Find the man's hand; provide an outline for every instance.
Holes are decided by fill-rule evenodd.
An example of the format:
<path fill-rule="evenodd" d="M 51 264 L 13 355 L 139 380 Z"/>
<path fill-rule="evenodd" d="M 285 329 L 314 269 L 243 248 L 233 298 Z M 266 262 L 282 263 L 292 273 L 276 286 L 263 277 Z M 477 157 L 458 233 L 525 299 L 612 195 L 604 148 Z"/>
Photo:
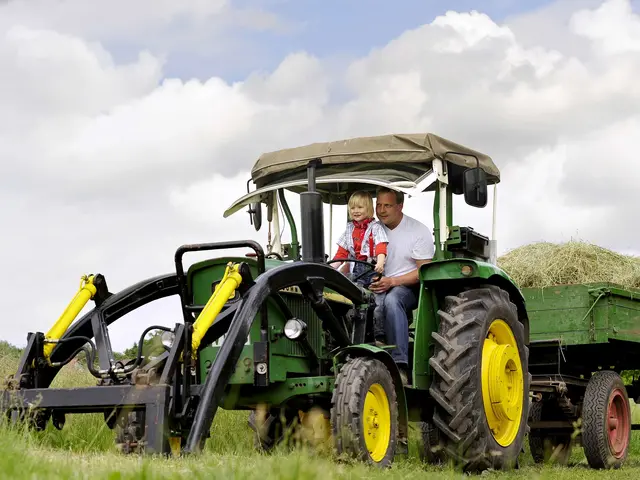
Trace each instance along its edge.
<path fill-rule="evenodd" d="M 385 292 L 391 288 L 395 286 L 394 278 L 390 277 L 381 277 L 380 279 L 370 284 L 369 289 L 370 290 L 375 293 L 381 293 Z"/>

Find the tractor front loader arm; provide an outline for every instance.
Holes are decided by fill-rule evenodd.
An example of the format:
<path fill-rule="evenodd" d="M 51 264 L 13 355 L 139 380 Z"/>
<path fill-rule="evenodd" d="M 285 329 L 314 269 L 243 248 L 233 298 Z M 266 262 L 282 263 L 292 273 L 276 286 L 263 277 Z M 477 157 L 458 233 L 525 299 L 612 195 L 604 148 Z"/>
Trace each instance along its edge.
<path fill-rule="evenodd" d="M 225 339 L 212 364 L 206 378 L 194 416 L 193 424 L 188 436 L 184 452 L 189 453 L 199 451 L 203 436 L 209 431 L 222 397 L 240 356 L 244 343 L 252 324 L 262 305 L 272 294 L 288 287 L 299 286 L 303 292 L 318 292 L 327 287 L 346 297 L 358 306 L 365 303 L 367 298 L 362 290 L 333 268 L 325 264 L 298 262 L 291 264 L 286 264 L 268 271 L 258 277 L 242 298 L 230 323 Z M 344 347 L 349 343 L 349 338 L 341 335 L 340 325 L 336 324 L 333 315 L 323 309 L 317 294 L 306 298 L 316 307 L 316 311 L 327 330 L 338 339 L 343 338 Z"/>
<path fill-rule="evenodd" d="M 109 292 L 104 277 L 97 273 L 93 278 L 93 286 L 97 289 L 92 298 L 96 306 L 74 322 L 72 322 L 89 300 L 83 301 L 91 291 L 91 287 L 83 285 L 87 292 L 76 295 L 71 303 L 74 307 L 68 308 L 48 333 L 54 343 L 45 343 L 45 333 L 30 332 L 27 337 L 27 346 L 23 352 L 17 370 L 13 377 L 21 388 L 47 388 L 56 376 L 66 359 L 73 356 L 89 339 L 94 338 L 98 348 L 109 345 L 108 331 L 100 341 L 96 333 L 105 330 L 111 324 L 128 313 L 153 301 L 179 293 L 177 278 L 175 274 L 160 275 L 136 283 L 116 293 Z M 42 345 L 51 347 L 48 359 L 44 358 Z M 39 358 L 39 363 L 33 361 Z"/>

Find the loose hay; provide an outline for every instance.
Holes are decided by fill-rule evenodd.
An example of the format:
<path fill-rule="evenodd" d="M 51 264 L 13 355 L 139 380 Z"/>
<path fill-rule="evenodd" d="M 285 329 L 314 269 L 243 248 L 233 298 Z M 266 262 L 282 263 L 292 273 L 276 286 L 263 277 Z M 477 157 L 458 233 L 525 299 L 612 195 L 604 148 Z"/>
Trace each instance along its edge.
<path fill-rule="evenodd" d="M 516 283 L 522 288 L 540 288 L 554 285 L 601 282 L 611 282 L 627 288 L 640 288 L 640 258 L 621 254 L 595 245 L 578 241 L 571 241 L 563 244 L 556 244 L 545 242 L 536 243 L 524 246 L 511 251 L 498 259 L 498 265 L 509 274 Z"/>

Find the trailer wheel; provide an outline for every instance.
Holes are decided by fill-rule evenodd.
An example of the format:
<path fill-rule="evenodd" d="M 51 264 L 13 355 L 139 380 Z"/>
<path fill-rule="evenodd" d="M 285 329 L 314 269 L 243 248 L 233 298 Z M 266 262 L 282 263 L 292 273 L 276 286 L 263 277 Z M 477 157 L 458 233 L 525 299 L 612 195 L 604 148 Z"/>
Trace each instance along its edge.
<path fill-rule="evenodd" d="M 529 434 L 529 446 L 534 462 L 539 463 L 549 462 L 567 466 L 572 453 L 573 441 L 570 434 L 566 435 L 546 435 L 542 432 L 532 430 Z M 542 401 L 531 403 L 530 416 L 531 422 L 537 422 L 543 420 L 554 420 L 557 416 L 553 410 L 550 412 L 552 405 Z"/>
<path fill-rule="evenodd" d="M 439 329 L 431 334 L 435 341 L 435 353 L 429 363 L 436 373 L 429 391 L 435 402 L 433 422 L 440 432 L 440 437 L 448 457 L 464 472 L 478 472 L 488 469 L 504 470 L 516 467 L 527 430 L 530 376 L 527 371 L 528 351 L 525 342 L 524 326 L 518 320 L 516 306 L 510 301 L 508 293 L 498 287 L 490 285 L 482 288 L 467 290 L 456 296 L 446 296 L 443 309 L 438 311 Z"/>
<path fill-rule="evenodd" d="M 398 412 L 395 388 L 392 377 L 385 365 L 377 359 L 355 357 L 349 360 L 341 369 L 337 377 L 332 399 L 331 418 L 332 431 L 336 449 L 339 455 L 344 453 L 370 464 L 383 467 L 389 466 L 393 461 L 396 450 L 398 430 Z"/>
<path fill-rule="evenodd" d="M 592 468 L 602 469 L 619 468 L 627 458 L 631 431 L 631 418 L 629 401 L 625 385 L 619 375 L 612 371 L 599 371 L 592 376 L 587 385 L 583 402 L 582 419 L 582 441 L 586 458 Z"/>

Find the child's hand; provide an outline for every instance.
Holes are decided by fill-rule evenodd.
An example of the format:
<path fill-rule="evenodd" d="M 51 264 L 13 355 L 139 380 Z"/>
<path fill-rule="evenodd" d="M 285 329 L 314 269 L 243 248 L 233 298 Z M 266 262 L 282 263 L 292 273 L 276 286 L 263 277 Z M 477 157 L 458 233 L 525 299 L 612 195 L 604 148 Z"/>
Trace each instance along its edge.
<path fill-rule="evenodd" d="M 377 258 L 375 269 L 376 272 L 381 274 L 383 273 L 386 257 L 384 254 L 380 254 Z"/>

